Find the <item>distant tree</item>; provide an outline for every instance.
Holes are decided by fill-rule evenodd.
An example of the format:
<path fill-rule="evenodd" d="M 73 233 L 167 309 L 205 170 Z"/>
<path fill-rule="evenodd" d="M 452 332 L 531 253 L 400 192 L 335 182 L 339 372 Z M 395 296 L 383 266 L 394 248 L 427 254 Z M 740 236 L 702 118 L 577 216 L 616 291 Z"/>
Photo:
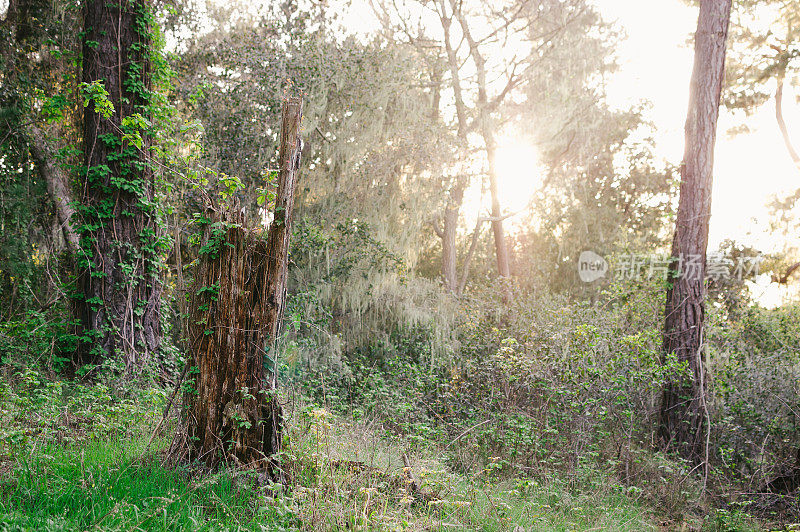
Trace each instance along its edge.
<path fill-rule="evenodd" d="M 771 218 L 769 227 L 772 234 L 779 237 L 783 243 L 782 248 L 771 253 L 763 263 L 762 271 L 770 274 L 772 282 L 787 286 L 785 294 L 790 295 L 800 276 L 800 244 L 795 237 L 800 230 L 800 216 L 798 216 L 798 207 L 800 207 L 800 187 L 794 192 L 782 198 L 774 198 L 769 206 Z"/>
<path fill-rule="evenodd" d="M 800 156 L 792 142 L 783 112 L 784 89 L 786 84 L 796 85 L 800 66 L 800 2 L 785 0 L 735 0 L 730 29 L 730 48 L 723 102 L 729 109 L 739 109 L 749 114 L 774 99 L 775 117 L 788 153 L 800 171 Z"/>
<path fill-rule="evenodd" d="M 511 213 L 503 209 L 498 197 L 497 136 L 510 124 L 535 142 L 550 176 L 545 184 L 551 194 L 530 216 L 544 221 L 542 240 L 558 248 L 565 222 L 583 211 L 590 220 L 597 216 L 596 196 L 604 202 L 602 209 L 624 210 L 631 219 L 639 212 L 639 199 L 656 197 L 659 204 L 649 210 L 658 215 L 669 188 L 663 172 L 656 171 L 646 147 L 632 147 L 627 139 L 643 122 L 637 111 L 613 112 L 605 103 L 601 79 L 614 68 L 613 43 L 617 36 L 592 5 L 584 0 L 486 3 L 407 0 L 403 2 L 375 2 L 375 12 L 394 39 L 403 40 L 426 52 L 433 103 L 437 106 L 431 115 L 450 129 L 456 153 L 442 165 L 440 206 L 432 224 L 441 241 L 441 269 L 445 287 L 457 294 L 463 290 L 476 254 L 484 258 L 482 242 L 477 241 L 482 223 L 491 222 L 494 235 L 493 255 L 501 278 L 511 272 L 511 243 L 525 248 L 525 256 L 512 263 L 527 269 L 529 240 L 505 236 L 503 223 Z M 484 176 L 491 201 L 490 212 L 480 215 L 460 257 L 456 252 L 459 221 L 465 189 Z M 605 229 L 607 241 L 613 239 L 621 217 L 605 217 L 609 223 L 590 223 L 592 234 L 581 233 L 581 246 Z M 626 174 L 633 177 L 627 184 L 614 164 L 616 155 L 624 151 L 631 162 Z M 531 168 L 531 179 L 538 179 L 538 169 Z"/>
<path fill-rule="evenodd" d="M 622 37 L 615 25 L 604 21 L 596 9 L 583 9 L 572 27 L 548 45 L 545 59 L 525 88 L 525 99 L 512 109 L 518 110 L 517 127 L 534 138 L 539 154 L 541 183 L 533 201 L 529 220 L 519 219 L 525 229 L 516 235 L 514 268 L 522 278 L 543 279 L 555 291 L 567 290 L 574 295 L 597 295 L 597 284 L 584 284 L 577 276 L 576 260 L 582 251 L 589 250 L 607 256 L 666 247 L 669 234 L 666 224 L 675 187 L 671 168 L 657 161 L 652 138 L 653 126 L 647 122 L 643 105 L 637 104 L 627 108 L 615 108 L 608 103 L 606 93 L 607 81 L 618 69 L 614 55 Z"/>
<path fill-rule="evenodd" d="M 130 379 L 139 375 L 161 343 L 160 307 L 162 287 L 159 262 L 160 236 L 157 223 L 158 207 L 154 201 L 155 190 L 150 128 L 151 80 L 151 24 L 149 8 L 142 0 L 124 0 L 110 3 L 104 0 L 88 0 L 83 7 L 84 20 L 81 94 L 85 101 L 83 120 L 83 179 L 80 212 L 83 223 L 81 227 L 82 261 L 78 280 L 81 296 L 76 306 L 82 329 L 82 360 L 86 362 L 122 358 L 124 378 Z"/>
<path fill-rule="evenodd" d="M 734 0 L 731 18 L 729 42 L 726 66 L 727 75 L 722 101 L 728 109 L 741 111 L 747 116 L 767 105 L 773 105 L 776 124 L 781 134 L 786 151 L 796 168 L 800 171 L 800 155 L 792 140 L 791 124 L 787 124 L 784 115 L 784 102 L 794 96 L 800 80 L 800 2 L 780 0 Z M 764 264 L 765 269 L 770 269 L 773 281 L 782 284 L 790 284 L 797 279 L 798 249 L 793 243 L 798 227 L 796 207 L 800 198 L 800 186 L 794 192 L 775 200 L 771 206 L 773 232 L 784 234 L 786 243 L 780 255 Z M 735 131 L 747 131 L 746 119 Z"/>
<path fill-rule="evenodd" d="M 495 67 L 497 74 L 506 66 L 503 90 L 490 98 L 487 71 L 486 48 L 524 31 L 522 9 L 512 5 L 504 6 L 512 16 L 507 20 L 499 16 L 500 11 L 449 0 L 438 0 L 429 4 L 438 18 L 442 32 L 441 42 L 433 44 L 443 52 L 449 74 L 455 109 L 457 142 L 463 152 L 469 152 L 468 134 L 475 131 L 482 140 L 491 201 L 490 217 L 480 217 L 473 233 L 473 243 L 484 221 L 490 221 L 492 225 L 497 272 L 501 278 L 510 278 L 510 258 L 503 226 L 504 217 L 500 206 L 497 166 L 497 130 L 495 114 L 510 92 L 525 79 L 517 71 L 526 62 L 503 57 Z M 460 294 L 464 288 L 457 271 L 456 239 L 459 213 L 466 188 L 471 180 L 463 168 L 447 185 L 446 196 L 441 216 L 443 224 L 441 231 L 435 223 L 435 229 L 442 242 L 442 274 L 446 287 L 453 293 Z M 462 265 L 464 272 L 461 278 L 466 279 L 475 247 L 472 243 Z M 403 31 L 412 43 L 419 42 L 419 38 L 410 33 L 408 24 L 402 24 Z M 487 35 L 476 37 L 473 33 L 473 26 L 484 26 Z M 472 81 L 465 68 L 468 60 L 476 70 Z M 382 20 L 390 20 L 384 7 Z M 503 297 L 508 300 L 509 294 L 507 287 Z M 393 15 L 404 17 L 399 11 Z M 441 103 L 441 98 L 435 98 L 437 104 Z M 462 53 L 463 43 L 467 46 Z"/>
<path fill-rule="evenodd" d="M 587 284 L 579 279 L 576 264 L 581 251 L 590 250 L 603 256 L 620 258 L 636 253 L 649 253 L 669 247 L 670 231 L 668 227 L 676 181 L 673 168 L 657 162 L 652 145 L 649 141 L 636 139 L 637 133 L 646 129 L 640 114 L 634 111 L 616 111 L 599 107 L 590 110 L 583 121 L 578 121 L 574 127 L 580 130 L 572 139 L 571 146 L 561 154 L 552 154 L 543 161 L 544 182 L 535 197 L 528 220 L 521 218 L 524 229 L 514 237 L 515 269 L 523 278 L 544 280 L 554 291 L 567 291 L 576 296 L 597 296 L 597 283 Z M 613 271 L 603 278 L 609 282 L 613 277 Z"/>
<path fill-rule="evenodd" d="M 674 355 L 676 361 L 685 364 L 687 372 L 672 372 L 663 392 L 660 420 L 659 435 L 664 446 L 697 464 L 707 464 L 708 411 L 706 403 L 707 377 L 704 359 L 705 345 L 705 267 L 711 204 L 714 147 L 724 71 L 727 32 L 732 0 L 701 0 L 695 41 L 694 67 L 691 84 L 689 109 L 685 127 L 686 142 L 681 174 L 680 194 L 672 252 L 673 261 L 670 267 L 670 287 L 667 292 L 663 346 L 667 359 Z"/>

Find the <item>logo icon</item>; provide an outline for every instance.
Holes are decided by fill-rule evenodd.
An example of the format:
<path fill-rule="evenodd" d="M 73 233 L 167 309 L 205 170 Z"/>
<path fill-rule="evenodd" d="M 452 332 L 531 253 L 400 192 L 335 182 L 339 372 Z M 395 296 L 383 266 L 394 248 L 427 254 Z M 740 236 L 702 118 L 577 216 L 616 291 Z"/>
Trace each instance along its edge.
<path fill-rule="evenodd" d="M 580 279 L 586 283 L 591 283 L 605 276 L 609 268 L 607 261 L 601 256 L 591 251 L 584 251 L 579 255 L 578 266 L 578 271 Z"/>

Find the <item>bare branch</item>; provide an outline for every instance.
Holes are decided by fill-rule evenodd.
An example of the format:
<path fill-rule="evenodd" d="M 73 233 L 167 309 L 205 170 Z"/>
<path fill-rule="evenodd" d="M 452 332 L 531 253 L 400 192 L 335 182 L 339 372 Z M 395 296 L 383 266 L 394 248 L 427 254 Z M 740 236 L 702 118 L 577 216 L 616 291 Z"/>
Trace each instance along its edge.
<path fill-rule="evenodd" d="M 444 238 L 444 233 L 440 225 L 439 224 L 439 218 L 437 217 L 429 222 L 432 227 L 439 238 Z"/>
<path fill-rule="evenodd" d="M 787 268 L 783 275 L 779 277 L 774 273 L 771 277 L 772 282 L 783 284 L 788 284 L 790 277 L 796 272 L 800 269 L 800 262 L 797 262 Z"/>
<path fill-rule="evenodd" d="M 783 115 L 782 105 L 784 80 L 785 74 L 785 69 L 782 69 L 777 78 L 777 87 L 775 97 L 775 107 L 776 119 L 786 147 L 793 162 L 798 169 L 800 169 L 800 157 L 793 146 Z"/>

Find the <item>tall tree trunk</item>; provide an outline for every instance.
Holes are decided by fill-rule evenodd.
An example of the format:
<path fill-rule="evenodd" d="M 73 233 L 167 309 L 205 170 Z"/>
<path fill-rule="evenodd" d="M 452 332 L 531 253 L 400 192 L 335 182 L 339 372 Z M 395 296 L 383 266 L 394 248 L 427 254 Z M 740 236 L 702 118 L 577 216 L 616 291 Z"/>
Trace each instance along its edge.
<path fill-rule="evenodd" d="M 147 118 L 150 83 L 149 46 L 146 6 L 141 0 L 88 0 L 84 5 L 83 81 L 88 86 L 83 96 L 90 96 L 84 111 L 83 128 L 85 172 L 82 199 L 83 232 L 81 236 L 86 260 L 79 274 L 79 284 L 83 298 L 76 304 L 84 338 L 80 361 L 122 356 L 125 380 L 138 376 L 160 344 L 161 334 L 159 319 L 161 286 L 158 255 L 159 239 L 148 131 L 135 125 L 137 114 Z M 104 103 L 113 104 L 113 113 L 104 115 Z M 98 83 L 107 93 L 107 98 L 97 89 Z"/>
<path fill-rule="evenodd" d="M 222 464 L 252 467 L 263 470 L 275 481 L 284 480 L 273 459 L 280 450 L 282 415 L 275 393 L 277 382 L 277 365 L 276 342 L 284 309 L 291 223 L 301 150 L 300 133 L 302 107 L 300 99 L 290 99 L 284 105 L 280 154 L 280 171 L 274 217 L 266 241 L 260 232 L 246 229 L 241 209 L 235 204 L 226 214 L 220 207 L 212 211 L 201 242 L 204 256 L 196 275 L 189 315 L 189 391 L 186 395 L 187 411 L 185 440 L 177 439 L 173 447 L 176 457 L 184 457 L 212 468 Z"/>
<path fill-rule="evenodd" d="M 681 174 L 680 196 L 672 252 L 675 260 L 671 266 L 672 286 L 667 292 L 663 346 L 665 355 L 674 354 L 677 360 L 688 365 L 688 375 L 672 374 L 664 389 L 660 420 L 659 435 L 664 446 L 697 464 L 708 463 L 704 443 L 707 437 L 706 379 L 704 359 L 705 266 L 710 214 L 713 171 L 713 155 L 724 70 L 726 39 L 732 0 L 701 0 L 697 32 L 695 36 L 695 53 L 688 114 L 685 127 L 686 144 Z"/>
<path fill-rule="evenodd" d="M 506 240 L 504 235 L 503 218 L 499 197 L 498 183 L 499 179 L 496 161 L 496 142 L 491 110 L 488 98 L 488 82 L 486 74 L 486 61 L 479 49 L 479 44 L 473 37 L 467 20 L 457 0 L 450 0 L 452 10 L 460 25 L 465 39 L 469 47 L 470 53 L 476 68 L 478 92 L 477 106 L 478 112 L 479 131 L 484 141 L 487 158 L 491 200 L 491 214 L 497 264 L 499 277 L 506 279 L 510 278 L 510 263 Z M 502 298 L 507 302 L 510 298 L 509 287 L 505 287 Z"/>
<path fill-rule="evenodd" d="M 456 242 L 458 219 L 465 189 L 468 183 L 467 176 L 459 175 L 449 193 L 442 213 L 443 227 L 441 231 L 437 230 L 438 235 L 442 241 L 442 274 L 447 290 L 459 296 L 459 286 L 457 270 L 457 257 Z M 437 0 L 434 4 L 438 14 L 444 35 L 444 45 L 448 68 L 450 72 L 456 110 L 457 124 L 457 140 L 461 148 L 465 150 L 467 143 L 467 111 L 463 96 L 457 55 L 452 43 L 451 36 L 452 15 L 447 15 L 447 8 L 444 0 Z M 436 86 L 436 116 L 438 119 L 438 109 L 440 88 Z M 441 76 L 437 73 L 437 80 L 441 83 Z"/>

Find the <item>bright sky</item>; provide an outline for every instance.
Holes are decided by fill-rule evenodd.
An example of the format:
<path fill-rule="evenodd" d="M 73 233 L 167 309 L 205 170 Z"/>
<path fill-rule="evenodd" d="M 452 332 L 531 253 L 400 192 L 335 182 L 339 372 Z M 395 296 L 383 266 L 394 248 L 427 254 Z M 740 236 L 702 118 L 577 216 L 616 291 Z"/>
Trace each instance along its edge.
<path fill-rule="evenodd" d="M 657 128 L 656 138 L 660 155 L 675 163 L 681 161 L 684 145 L 683 129 L 688 103 L 689 85 L 693 59 L 693 49 L 687 38 L 695 29 L 698 9 L 689 7 L 680 0 L 595 0 L 607 19 L 618 21 L 628 34 L 628 39 L 619 50 L 622 68 L 608 88 L 611 101 L 621 103 L 647 99 L 653 104 L 650 116 Z M 752 132 L 731 137 L 726 132 L 739 122 L 723 109 L 721 114 L 716 145 L 710 243 L 711 249 L 727 237 L 756 246 L 768 253 L 777 244 L 769 234 L 766 225 L 768 214 L 766 205 L 773 195 L 789 193 L 800 187 L 800 176 L 787 153 L 774 116 L 774 102 L 769 102 L 747 121 Z M 787 89 L 784 96 L 784 115 L 796 144 L 800 146 L 800 106 L 796 104 L 795 94 Z"/>
<path fill-rule="evenodd" d="M 687 37 L 696 29 L 697 9 L 688 6 L 680 0 L 595 0 L 608 20 L 616 20 L 627 31 L 628 39 L 619 50 L 621 69 L 608 88 L 611 101 L 621 105 L 645 99 L 653 103 L 650 116 L 656 127 L 656 138 L 659 155 L 672 162 L 680 162 L 685 144 L 683 129 L 688 103 L 689 85 L 693 61 L 693 48 Z M 709 249 L 714 250 L 722 240 L 731 239 L 753 246 L 766 253 L 780 250 L 785 246 L 780 236 L 771 234 L 767 204 L 773 196 L 787 194 L 800 188 L 800 177 L 787 152 L 774 116 L 774 100 L 746 120 L 751 132 L 732 136 L 726 132 L 740 122 L 723 108 L 720 117 L 715 154 L 714 179 Z M 750 290 L 764 306 L 776 306 L 786 297 L 791 297 L 786 288 L 769 282 L 765 275 Z M 787 87 L 783 98 L 784 116 L 796 147 L 800 145 L 800 111 L 795 92 Z"/>
<path fill-rule="evenodd" d="M 607 86 L 610 103 L 622 107 L 645 100 L 652 104 L 648 118 L 656 125 L 657 155 L 677 165 L 682 158 L 684 145 L 684 124 L 687 111 L 690 79 L 693 63 L 693 48 L 691 37 L 696 27 L 698 10 L 681 0 L 593 0 L 606 20 L 617 22 L 628 36 L 617 50 L 621 68 Z M 800 188 L 800 176 L 788 155 L 774 117 L 774 103 L 770 102 L 747 120 L 751 132 L 730 137 L 728 130 L 741 122 L 722 109 L 717 139 L 710 239 L 710 249 L 729 238 L 769 252 L 781 246 L 768 231 L 768 210 L 766 205 L 774 195 L 782 195 Z M 506 186 L 502 193 L 508 211 L 523 208 L 538 184 L 530 180 L 530 167 L 536 164 L 534 149 L 510 134 L 499 141 L 506 168 L 501 168 Z M 354 0 L 348 13 L 339 20 L 349 27 L 352 21 L 361 31 L 378 26 L 365 0 Z M 800 148 L 800 107 L 791 88 L 787 86 L 784 97 L 784 115 L 796 144 Z"/>

